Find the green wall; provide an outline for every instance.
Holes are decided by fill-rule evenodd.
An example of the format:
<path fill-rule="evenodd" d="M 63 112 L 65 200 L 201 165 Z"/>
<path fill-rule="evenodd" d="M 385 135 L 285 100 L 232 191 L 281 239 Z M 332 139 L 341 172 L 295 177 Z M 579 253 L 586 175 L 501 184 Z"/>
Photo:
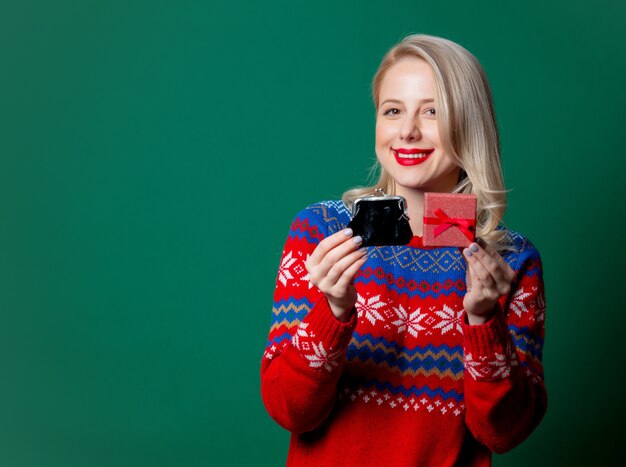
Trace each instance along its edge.
<path fill-rule="evenodd" d="M 625 35 L 626 6 L 618 0 L 392 2 L 332 1 L 41 1 L 23 0 L 0 5 L 0 466 L 271 466 L 284 464 L 289 436 L 265 414 L 259 395 L 259 366 L 270 321 L 273 284 L 284 238 L 294 214 L 308 203 L 339 196 L 345 188 L 364 182 L 373 156 L 373 113 L 368 84 L 384 51 L 408 33 L 421 32 L 444 36 L 463 44 L 482 61 L 492 82 L 502 136 L 506 180 L 511 192 L 507 224 L 529 235 L 543 254 L 548 304 L 545 360 L 550 410 L 541 426 L 524 445 L 494 460 L 497 466 L 616 465 L 623 459 L 624 378 L 621 348 L 624 306 L 618 294 L 623 253 L 624 117 Z"/>

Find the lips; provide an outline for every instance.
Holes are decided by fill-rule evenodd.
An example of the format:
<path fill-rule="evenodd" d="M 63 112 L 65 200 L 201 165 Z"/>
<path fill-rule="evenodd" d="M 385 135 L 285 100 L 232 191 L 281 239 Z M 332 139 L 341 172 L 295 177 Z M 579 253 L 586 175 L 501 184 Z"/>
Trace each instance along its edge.
<path fill-rule="evenodd" d="M 426 161 L 430 156 L 435 149 L 429 149 L 413 148 L 409 149 L 403 148 L 399 148 L 397 149 L 391 149 L 394 155 L 396 160 L 400 165 L 407 166 L 412 166 L 420 164 Z"/>

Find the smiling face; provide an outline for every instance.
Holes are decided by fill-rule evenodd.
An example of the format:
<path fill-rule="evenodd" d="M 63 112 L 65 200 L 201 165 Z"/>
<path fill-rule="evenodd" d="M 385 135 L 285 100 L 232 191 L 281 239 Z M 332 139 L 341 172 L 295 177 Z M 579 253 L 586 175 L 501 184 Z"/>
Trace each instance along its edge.
<path fill-rule="evenodd" d="M 437 123 L 436 108 L 436 85 L 431 67 L 427 62 L 416 57 L 405 57 L 388 69 L 382 81 L 378 96 L 378 108 L 376 120 L 376 139 L 375 148 L 378 159 L 384 169 L 396 183 L 396 193 L 408 198 L 412 192 L 451 192 L 457 183 L 460 169 L 452 159 L 446 154 L 441 145 Z"/>

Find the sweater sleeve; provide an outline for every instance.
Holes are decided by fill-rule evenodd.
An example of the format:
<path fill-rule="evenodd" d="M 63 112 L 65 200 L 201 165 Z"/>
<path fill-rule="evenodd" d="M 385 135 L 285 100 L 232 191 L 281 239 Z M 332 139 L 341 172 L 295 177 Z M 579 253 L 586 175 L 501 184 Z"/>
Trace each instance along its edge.
<path fill-rule="evenodd" d="M 310 284 L 305 266 L 306 259 L 324 237 L 332 233 L 333 228 L 326 223 L 327 212 L 322 205 L 318 210 L 310 207 L 299 213 L 292 225 L 283 251 L 276 282 L 272 320 L 267 346 L 261 362 L 261 394 L 267 411 L 274 420 L 287 430 L 298 433 L 309 431 L 320 425 L 329 414 L 335 401 L 337 384 L 342 371 L 346 350 L 356 324 L 356 312 L 347 323 L 339 322 L 332 313 L 325 297 L 318 289 Z"/>
<path fill-rule="evenodd" d="M 542 419 L 547 407 L 547 395 L 543 379 L 542 354 L 544 333 L 545 303 L 541 261 L 538 251 L 526 240 L 515 266 L 517 276 L 511 294 L 501 300 L 494 316 L 485 324 L 473 326 L 465 323 L 463 327 L 464 339 L 466 424 L 476 439 L 493 451 L 499 453 L 508 451 L 526 439 Z"/>

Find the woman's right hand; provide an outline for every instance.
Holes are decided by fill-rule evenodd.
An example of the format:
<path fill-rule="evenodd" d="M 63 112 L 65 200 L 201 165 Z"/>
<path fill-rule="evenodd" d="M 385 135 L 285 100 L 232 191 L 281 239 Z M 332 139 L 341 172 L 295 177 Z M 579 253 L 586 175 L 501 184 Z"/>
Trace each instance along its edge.
<path fill-rule="evenodd" d="M 365 249 L 358 249 L 363 239 L 359 236 L 353 237 L 352 229 L 344 229 L 322 240 L 307 260 L 305 265 L 309 275 L 310 282 L 323 292 L 335 317 L 341 321 L 347 321 L 357 299 L 357 295 L 353 280 L 360 267 L 364 264 L 367 258 Z"/>

